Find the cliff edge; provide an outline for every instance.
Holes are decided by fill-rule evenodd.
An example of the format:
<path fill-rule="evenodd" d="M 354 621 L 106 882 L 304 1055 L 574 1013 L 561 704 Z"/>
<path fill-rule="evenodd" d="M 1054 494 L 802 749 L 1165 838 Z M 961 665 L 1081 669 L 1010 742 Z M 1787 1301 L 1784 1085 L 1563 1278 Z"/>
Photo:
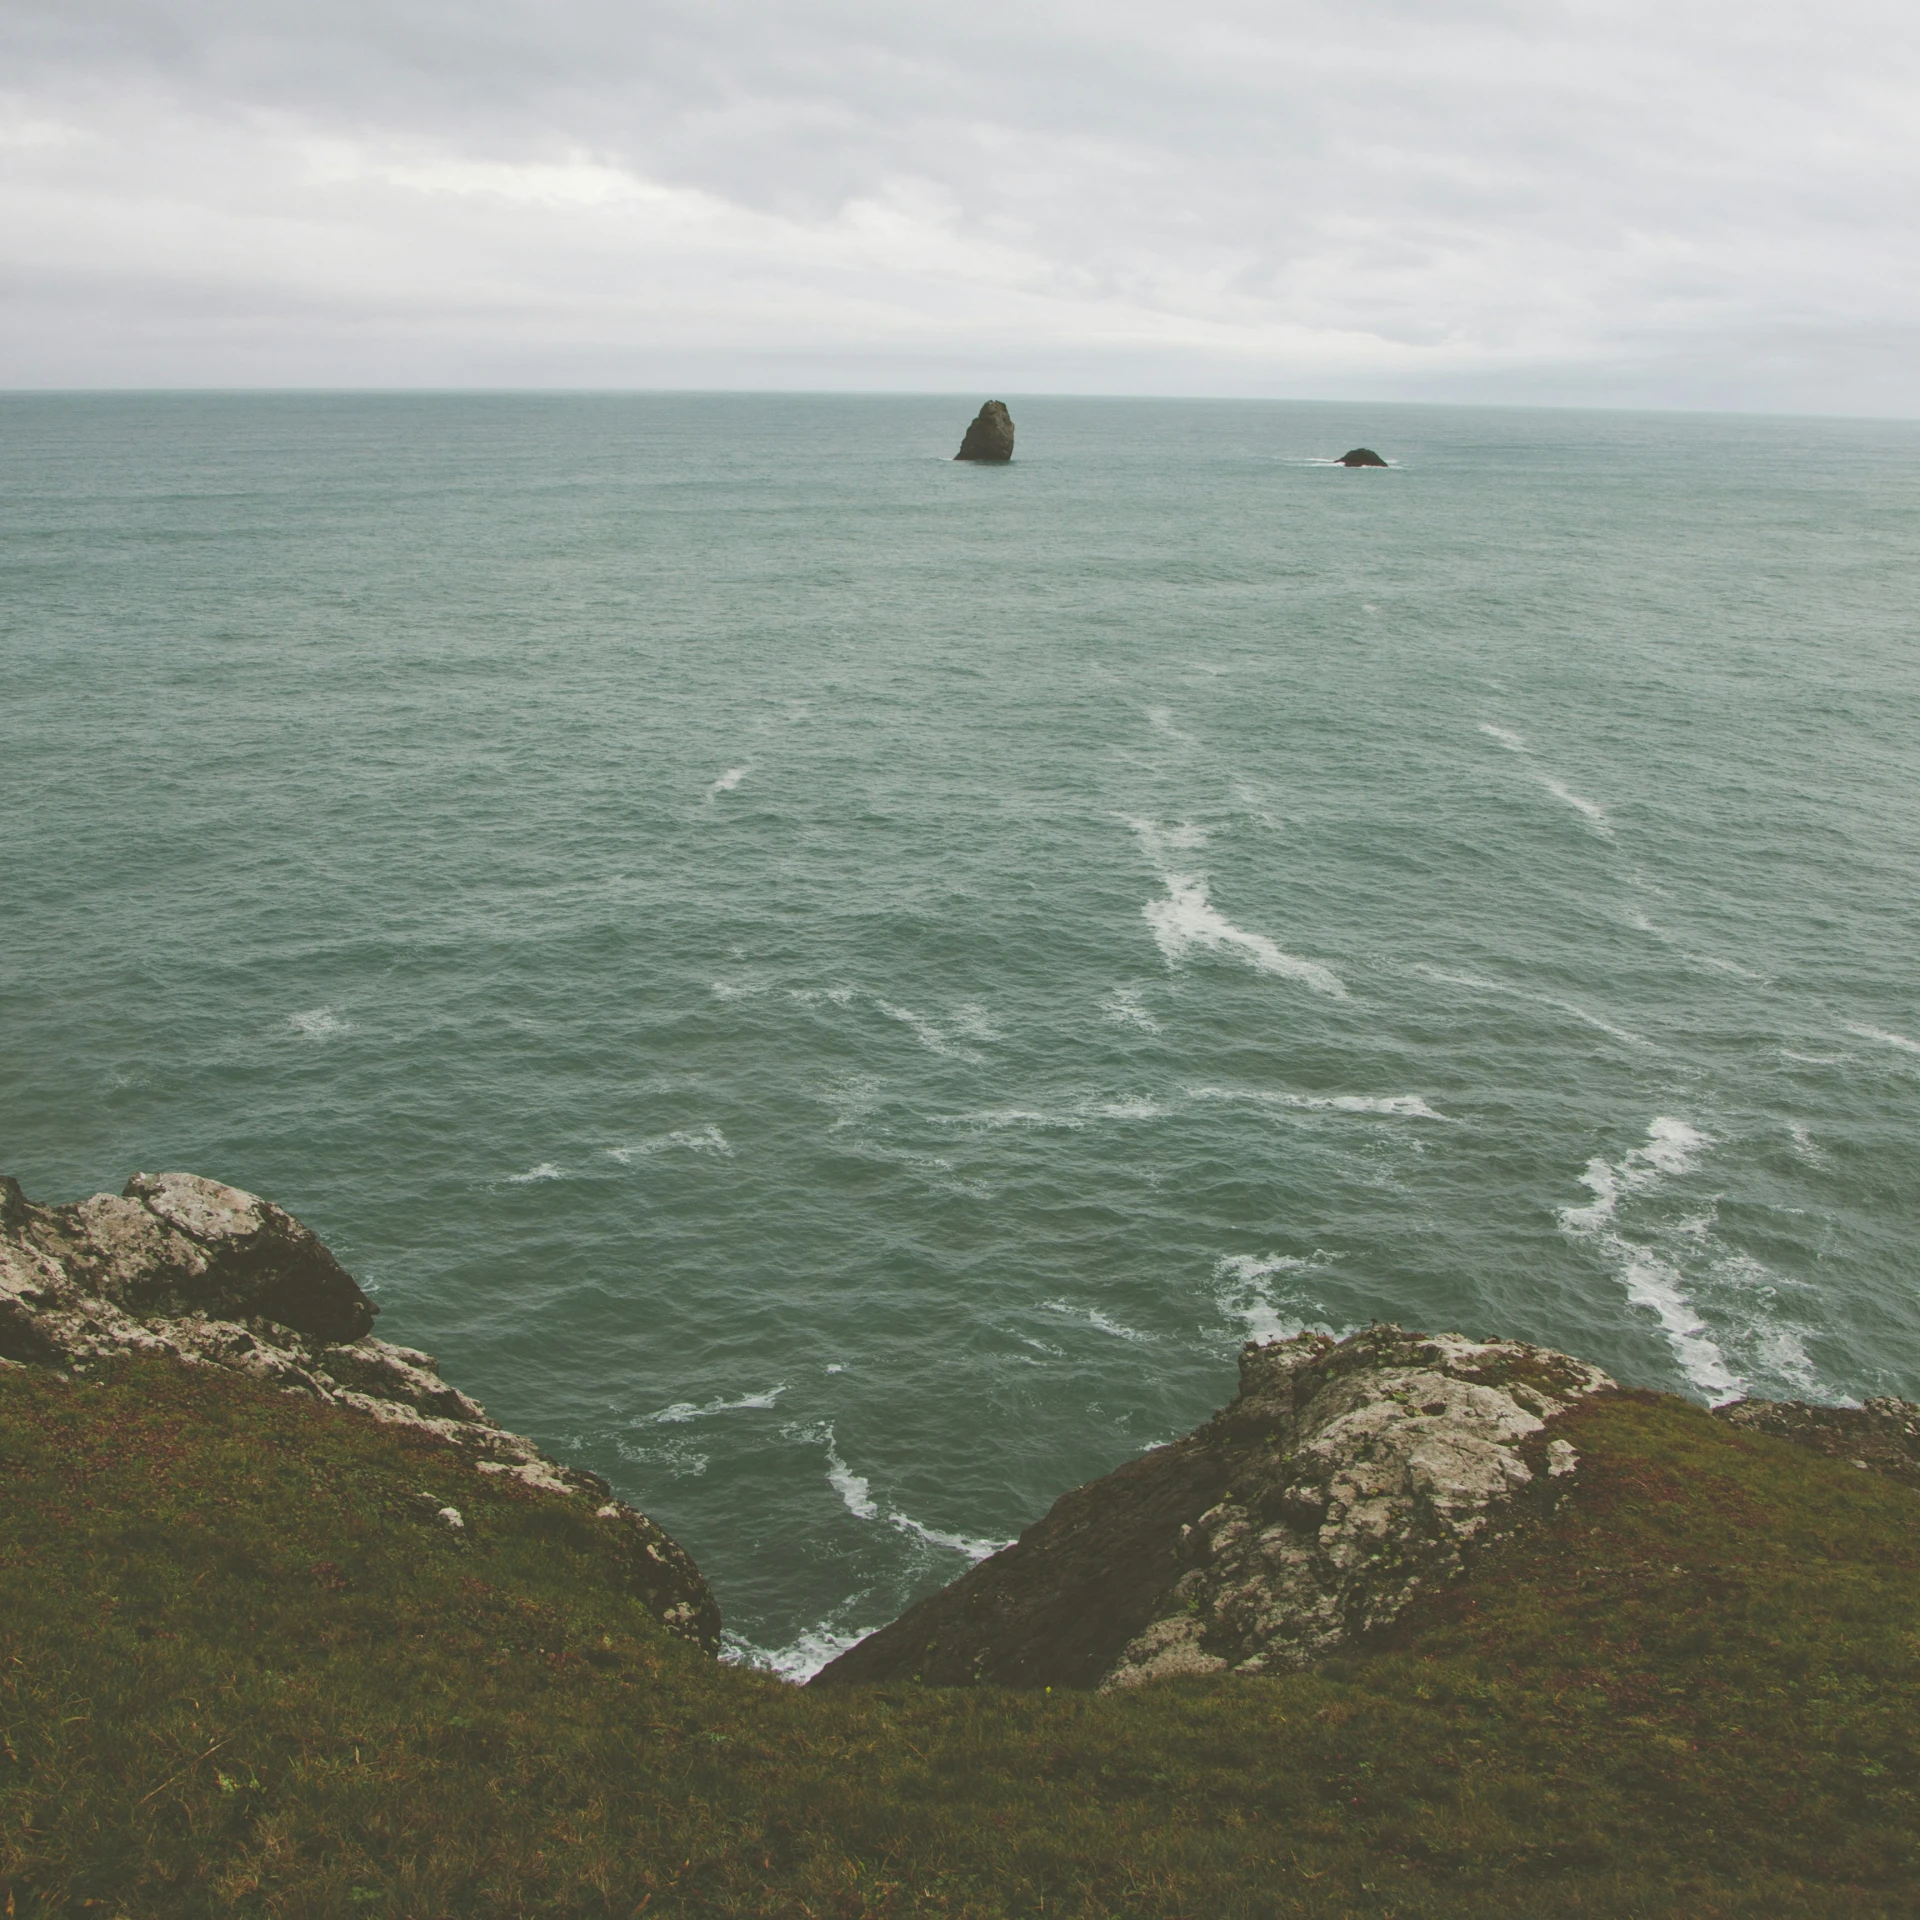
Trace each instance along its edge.
<path fill-rule="evenodd" d="M 38 1365 L 81 1374 L 122 1356 L 161 1356 L 231 1370 L 445 1443 L 481 1475 L 505 1475 L 552 1497 L 589 1502 L 621 1551 L 632 1590 L 671 1632 L 714 1653 L 721 1633 L 718 1607 L 691 1557 L 649 1518 L 615 1499 L 604 1479 L 548 1460 L 529 1439 L 500 1427 L 477 1403 L 440 1378 L 432 1355 L 372 1337 L 377 1307 L 316 1236 L 284 1210 L 248 1192 L 194 1174 L 135 1174 L 120 1195 L 99 1194 L 66 1206 L 40 1206 L 27 1200 L 17 1180 L 0 1176 L 0 1365 Z"/>

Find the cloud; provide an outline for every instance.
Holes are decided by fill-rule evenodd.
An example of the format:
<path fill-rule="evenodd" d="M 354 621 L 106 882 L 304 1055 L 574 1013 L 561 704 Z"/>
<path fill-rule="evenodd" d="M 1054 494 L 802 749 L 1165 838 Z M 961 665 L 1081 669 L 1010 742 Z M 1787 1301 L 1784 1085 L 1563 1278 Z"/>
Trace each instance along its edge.
<path fill-rule="evenodd" d="M 958 9 L 799 0 L 784 5 L 472 0 L 462 8 L 167 1 L 77 8 L 14 0 L 0 27 L 0 335 L 10 384 L 750 384 L 1213 392 L 1545 399 L 1920 412 L 1920 296 L 1909 268 L 1920 34 L 1909 9 L 1845 0 L 1821 13 L 1781 4 L 1328 5 L 989 3 Z"/>

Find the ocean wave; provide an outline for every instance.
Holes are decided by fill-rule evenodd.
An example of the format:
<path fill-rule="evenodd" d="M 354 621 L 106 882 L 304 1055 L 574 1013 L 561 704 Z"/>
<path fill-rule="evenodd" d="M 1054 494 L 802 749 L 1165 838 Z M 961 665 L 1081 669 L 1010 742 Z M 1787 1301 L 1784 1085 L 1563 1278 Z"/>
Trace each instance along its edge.
<path fill-rule="evenodd" d="M 878 1625 L 851 1629 L 835 1626 L 831 1617 L 803 1631 L 784 1647 L 771 1649 L 754 1644 L 728 1630 L 723 1632 L 720 1659 L 727 1664 L 743 1666 L 766 1672 L 795 1685 L 804 1684 L 841 1653 L 878 1630 Z"/>
<path fill-rule="evenodd" d="M 709 785 L 706 797 L 711 800 L 724 793 L 730 792 L 737 788 L 750 771 L 750 766 L 744 765 L 728 769 Z"/>
<path fill-rule="evenodd" d="M 978 1064 L 982 1057 L 976 1052 L 961 1046 L 934 1021 L 909 1009 L 894 1004 L 876 996 L 873 1003 L 882 1014 L 909 1029 L 922 1046 L 939 1055 L 951 1057 Z M 975 1031 L 973 1037 L 982 1037 Z"/>
<path fill-rule="evenodd" d="M 1574 792 L 1561 781 L 1544 774 L 1538 777 L 1546 791 L 1582 816 L 1600 837 L 1612 839 L 1613 831 L 1606 812 L 1598 803 Z"/>
<path fill-rule="evenodd" d="M 1215 1263 L 1216 1298 L 1222 1313 L 1243 1323 L 1247 1340 L 1266 1341 L 1291 1337 L 1312 1322 L 1300 1309 L 1305 1303 L 1297 1298 L 1278 1299 L 1270 1283 L 1277 1275 L 1301 1273 L 1326 1264 L 1331 1257 L 1318 1253 L 1311 1259 L 1274 1254 L 1258 1255 L 1222 1255 Z"/>
<path fill-rule="evenodd" d="M 1103 1005 L 1102 1010 L 1107 1018 L 1119 1024 L 1134 1026 L 1145 1032 L 1154 1033 L 1161 1031 L 1161 1022 L 1141 1004 L 1140 989 L 1116 988 Z"/>
<path fill-rule="evenodd" d="M 1288 953 L 1268 937 L 1236 926 L 1212 904 L 1206 874 L 1174 867 L 1173 856 L 1205 847 L 1206 831 L 1189 825 L 1167 829 L 1145 820 L 1127 820 L 1145 855 L 1158 871 L 1166 897 L 1146 903 L 1141 910 L 1169 967 L 1180 966 L 1196 948 L 1238 953 L 1259 971 L 1292 979 L 1332 998 L 1348 998 L 1346 985 L 1326 966 Z"/>
<path fill-rule="evenodd" d="M 1526 741 L 1518 733 L 1490 722 L 1479 722 L 1479 731 L 1493 739 L 1508 751 L 1518 754 L 1525 754 L 1529 751 Z"/>
<path fill-rule="evenodd" d="M 1433 1109 L 1419 1095 L 1371 1096 L 1349 1095 L 1307 1095 L 1271 1090 L 1200 1086 L 1187 1089 L 1189 1098 L 1201 1101 L 1244 1102 L 1300 1110 L 1410 1118 L 1446 1122 L 1451 1118 Z"/>
<path fill-rule="evenodd" d="M 1562 1013 L 1611 1037 L 1640 1048 L 1658 1051 L 1652 1041 L 1574 1003 L 1527 989 L 1473 975 L 1449 972 L 1426 965 L 1415 965 L 1409 970 L 1416 975 L 1436 982 L 1518 999 Z"/>
<path fill-rule="evenodd" d="M 945 1126 L 960 1126 L 1001 1130 L 1010 1128 L 1077 1131 L 1084 1127 L 1085 1120 L 1077 1115 L 1011 1106 L 952 1115 L 933 1115 L 934 1124 Z"/>
<path fill-rule="evenodd" d="M 1085 1321 L 1096 1329 L 1114 1338 L 1137 1344 L 1151 1343 L 1154 1336 L 1129 1327 L 1112 1319 L 1098 1309 L 1078 1307 L 1062 1299 L 1054 1299 L 1039 1303 L 1043 1310 L 1067 1317 Z"/>
<path fill-rule="evenodd" d="M 553 1163 L 542 1163 L 524 1172 L 506 1176 L 507 1184 L 532 1184 L 562 1179 L 568 1177 L 564 1169 Z"/>
<path fill-rule="evenodd" d="M 1920 1043 L 1902 1034 L 1873 1026 L 1848 1023 L 1846 1031 L 1884 1046 L 1909 1053 L 1920 1054 Z"/>
<path fill-rule="evenodd" d="M 1686 1175 L 1715 1141 L 1683 1119 L 1658 1115 L 1649 1124 L 1647 1141 L 1612 1162 L 1597 1156 L 1589 1160 L 1580 1180 L 1594 1198 L 1587 1204 L 1558 1208 L 1560 1229 L 1574 1238 L 1592 1239 L 1613 1266 L 1630 1302 L 1654 1312 L 1683 1373 L 1693 1386 L 1715 1404 L 1738 1395 L 1742 1385 L 1696 1307 L 1677 1266 L 1652 1247 L 1626 1239 L 1615 1229 L 1619 1207 L 1630 1196 L 1647 1196 L 1667 1180 Z"/>
<path fill-rule="evenodd" d="M 734 1150 L 717 1125 L 710 1124 L 696 1129 L 678 1130 L 649 1138 L 633 1146 L 610 1147 L 604 1150 L 607 1157 L 623 1165 L 631 1165 L 673 1150 L 716 1153 L 727 1158 L 733 1157 Z"/>
<path fill-rule="evenodd" d="M 310 1038 L 325 1039 L 351 1030 L 351 1023 L 342 1018 L 331 1008 L 321 1007 L 290 1014 L 286 1023 L 288 1027 Z"/>
<path fill-rule="evenodd" d="M 679 1401 L 644 1418 L 655 1424 L 680 1424 L 737 1411 L 770 1409 L 775 1406 L 779 1397 L 789 1389 L 785 1383 L 759 1393 L 744 1395 L 734 1399 L 716 1398 L 702 1405 Z"/>

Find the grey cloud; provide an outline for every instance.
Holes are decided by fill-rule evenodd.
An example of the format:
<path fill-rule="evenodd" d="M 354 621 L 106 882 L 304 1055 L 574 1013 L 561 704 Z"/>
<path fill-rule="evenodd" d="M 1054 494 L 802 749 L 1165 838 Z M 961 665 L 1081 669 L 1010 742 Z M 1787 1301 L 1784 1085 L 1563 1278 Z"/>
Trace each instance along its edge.
<path fill-rule="evenodd" d="M 824 385 L 969 383 L 982 360 L 1083 389 L 1496 393 L 1889 412 L 1920 411 L 1920 355 L 1920 304 L 1911 267 L 1920 35 L 1909 9 L 1848 0 L 1821 16 L 1780 4 L 1467 6 L 1194 4 L 710 5 L 484 0 L 460 7 L 236 3 L 58 7 L 17 0 L 0 19 L 0 339 L 19 380 L 224 379 L 266 354 L 287 380 L 379 378 L 383 337 L 396 380 L 440 339 L 446 378 L 667 383 L 799 366 Z M 208 316 L 199 348 L 154 316 L 187 306 Z"/>

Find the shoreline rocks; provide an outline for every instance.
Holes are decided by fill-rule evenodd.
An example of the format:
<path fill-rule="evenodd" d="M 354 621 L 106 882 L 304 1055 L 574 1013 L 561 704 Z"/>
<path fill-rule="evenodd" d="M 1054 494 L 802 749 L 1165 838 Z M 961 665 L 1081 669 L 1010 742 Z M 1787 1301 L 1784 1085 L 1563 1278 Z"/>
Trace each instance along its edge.
<path fill-rule="evenodd" d="M 616 1534 L 637 1595 L 671 1632 L 715 1653 L 721 1632 L 718 1607 L 691 1557 L 648 1517 L 616 1500 L 601 1477 L 550 1461 L 529 1439 L 498 1426 L 477 1403 L 439 1377 L 433 1356 L 372 1337 L 377 1307 L 314 1234 L 285 1211 L 253 1194 L 193 1174 L 134 1175 L 120 1196 L 100 1194 L 66 1206 L 36 1206 L 13 1178 L 0 1176 L 0 1366 L 38 1365 L 74 1373 L 127 1356 L 161 1357 L 227 1369 L 444 1442 L 481 1474 L 509 1476 L 543 1495 L 585 1500 Z"/>
<path fill-rule="evenodd" d="M 1013 458 L 1015 428 L 1006 405 L 997 399 L 984 404 L 966 430 L 959 452 L 954 456 L 955 460 L 988 463 L 1006 463 Z"/>
<path fill-rule="evenodd" d="M 810 1684 L 828 1686 L 916 1679 L 929 1683 L 1122 1689 L 1174 1674 L 1255 1673 L 1306 1667 L 1395 1618 L 1420 1588 L 1459 1575 L 1465 1546 L 1497 1534 L 1522 1490 L 1568 1484 L 1580 1464 L 1573 1446 L 1548 1431 L 1554 1417 L 1615 1383 L 1596 1367 L 1526 1343 L 1422 1335 L 1382 1324 L 1338 1342 L 1318 1333 L 1241 1350 L 1239 1395 L 1196 1432 L 1069 1493 L 1014 1543 L 830 1663 Z"/>

